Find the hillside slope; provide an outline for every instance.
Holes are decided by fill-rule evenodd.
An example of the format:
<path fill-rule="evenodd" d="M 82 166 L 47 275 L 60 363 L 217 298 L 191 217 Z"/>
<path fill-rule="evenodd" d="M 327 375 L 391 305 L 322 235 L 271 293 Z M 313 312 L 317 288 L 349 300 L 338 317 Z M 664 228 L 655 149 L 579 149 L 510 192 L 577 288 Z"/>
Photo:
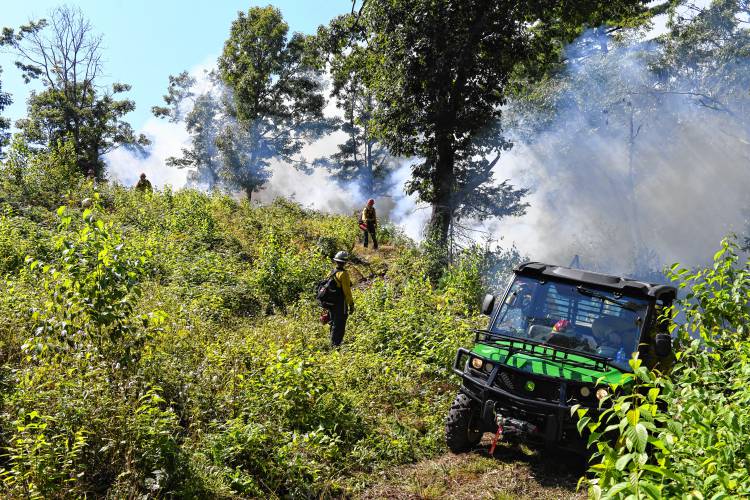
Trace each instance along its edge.
<path fill-rule="evenodd" d="M 374 475 L 374 482 L 357 495 L 364 499 L 483 499 L 503 499 L 531 498 L 541 500 L 585 498 L 585 492 L 576 492 L 578 480 L 585 470 L 585 462 L 574 457 L 502 443 L 498 445 L 493 456 L 487 454 L 492 435 L 487 434 L 480 447 L 472 452 L 459 455 L 448 453 L 410 465 L 391 468 Z"/>
<path fill-rule="evenodd" d="M 254 207 L 225 197 L 188 190 L 147 194 L 82 182 L 80 190 L 66 194 L 62 209 L 51 203 L 31 205 L 6 192 L 0 213 L 0 274 L 0 355 L 2 359 L 0 442 L 4 493 L 11 496 L 126 496 L 146 494 L 229 498 L 314 495 L 335 496 L 353 492 L 347 478 L 430 457 L 443 451 L 442 423 L 456 385 L 448 369 L 456 348 L 467 341 L 469 328 L 476 324 L 475 299 L 481 291 L 478 262 L 471 254 L 456 264 L 437 287 L 430 284 L 421 252 L 389 226 L 384 227 L 382 251 L 376 253 L 356 247 L 356 222 L 348 218 L 321 214 L 281 200 L 267 207 Z M 356 307 L 341 351 L 330 350 L 327 329 L 320 324 L 310 287 L 330 269 L 330 256 L 340 248 L 353 251 Z"/>

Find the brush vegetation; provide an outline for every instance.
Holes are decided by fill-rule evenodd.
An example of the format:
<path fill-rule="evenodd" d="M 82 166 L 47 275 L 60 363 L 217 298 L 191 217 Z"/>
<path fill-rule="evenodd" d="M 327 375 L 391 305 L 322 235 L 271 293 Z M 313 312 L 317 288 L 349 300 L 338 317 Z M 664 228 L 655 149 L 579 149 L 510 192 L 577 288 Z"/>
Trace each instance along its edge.
<path fill-rule="evenodd" d="M 684 313 L 684 322 L 673 324 L 672 329 L 678 348 L 678 362 L 669 376 L 647 370 L 636 357 L 630 363 L 633 373 L 627 376 L 635 385 L 634 392 L 604 402 L 605 412 L 600 418 L 593 418 L 580 409 L 579 429 L 587 433 L 594 452 L 589 478 L 580 482 L 587 485 L 590 498 L 663 498 L 712 499 L 750 497 L 750 329 L 750 260 L 741 254 L 735 240 L 730 238 L 724 241 L 713 257 L 714 265 L 705 269 L 685 269 L 676 264 L 670 270 L 671 276 L 686 292 L 678 307 Z"/>
<path fill-rule="evenodd" d="M 70 147 L 30 156 L 16 148 L 0 171 L 0 413 L 0 469 L 4 497 L 132 497 L 141 495 L 215 498 L 336 495 L 360 488 L 356 478 L 390 465 L 416 461 L 443 451 L 443 418 L 457 387 L 448 370 L 458 346 L 469 342 L 469 329 L 477 324 L 476 308 L 487 258 L 479 251 L 468 252 L 449 269 L 440 283 L 430 283 L 424 253 L 390 225 L 383 229 L 383 252 L 372 255 L 354 247 L 358 230 L 355 218 L 320 214 L 283 199 L 263 208 L 222 195 L 186 190 L 143 193 L 113 185 L 96 185 L 78 175 Z M 342 350 L 331 350 L 327 327 L 320 325 L 311 287 L 331 269 L 330 256 L 339 249 L 353 250 L 356 312 L 351 319 Z"/>
<path fill-rule="evenodd" d="M 354 218 L 323 214 L 282 199 L 263 207 L 189 189 L 145 193 L 85 179 L 75 167 L 75 150 L 66 142 L 47 152 L 32 152 L 16 141 L 0 170 L 0 483 L 4 496 L 23 498 L 168 496 L 213 498 L 337 496 L 361 493 L 374 479 L 374 472 L 443 454 L 443 419 L 458 386 L 449 369 L 457 347 L 471 343 L 469 328 L 483 324 L 475 309 L 483 290 L 500 282 L 518 255 L 471 248 L 449 266 L 440 282 L 430 281 L 428 253 L 386 223 L 381 253 L 370 253 L 355 244 L 358 229 Z M 679 306 L 688 321 L 672 326 L 681 354 L 670 376 L 647 371 L 636 358 L 631 363 L 637 391 L 603 403 L 607 411 L 598 420 L 579 410 L 579 429 L 588 435 L 594 453 L 585 485 L 592 498 L 717 498 L 750 495 L 748 431 L 749 380 L 750 266 L 731 239 L 725 241 L 709 269 L 672 269 L 672 276 L 688 292 Z M 356 305 L 342 350 L 332 350 L 310 288 L 331 268 L 330 257 L 341 248 L 352 252 Z"/>

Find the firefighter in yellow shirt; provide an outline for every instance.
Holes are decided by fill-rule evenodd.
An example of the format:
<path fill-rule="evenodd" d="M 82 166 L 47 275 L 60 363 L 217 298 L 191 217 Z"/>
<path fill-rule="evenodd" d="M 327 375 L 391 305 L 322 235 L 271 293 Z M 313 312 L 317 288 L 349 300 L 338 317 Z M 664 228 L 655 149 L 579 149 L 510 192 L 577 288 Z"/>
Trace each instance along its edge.
<path fill-rule="evenodd" d="M 152 185 L 146 177 L 146 173 L 141 173 L 140 178 L 138 182 L 135 187 L 137 191 L 144 192 L 152 192 L 153 190 Z"/>
<path fill-rule="evenodd" d="M 363 247 L 368 248 L 368 235 L 372 237 L 374 249 L 378 249 L 378 245 L 376 233 L 377 227 L 377 222 L 376 211 L 374 207 L 374 199 L 369 199 L 366 206 L 362 212 L 362 222 L 367 228 L 363 228 L 364 238 Z"/>
<path fill-rule="evenodd" d="M 334 277 L 340 292 L 329 309 L 330 320 L 331 342 L 333 347 L 338 347 L 342 343 L 345 331 L 348 315 L 354 313 L 354 303 L 351 288 L 351 280 L 348 271 L 344 268 L 349 259 L 348 253 L 344 251 L 339 251 L 333 259 L 336 265 Z"/>

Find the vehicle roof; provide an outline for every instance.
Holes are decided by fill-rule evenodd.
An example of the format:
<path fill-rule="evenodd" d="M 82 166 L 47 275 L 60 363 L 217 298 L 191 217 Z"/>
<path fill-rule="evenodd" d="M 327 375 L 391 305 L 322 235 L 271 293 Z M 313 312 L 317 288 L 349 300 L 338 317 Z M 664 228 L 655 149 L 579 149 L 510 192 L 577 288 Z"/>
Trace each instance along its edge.
<path fill-rule="evenodd" d="M 672 302 L 675 298 L 678 290 L 673 286 L 669 285 L 645 282 L 583 270 L 535 262 L 526 262 L 517 266 L 514 270 L 516 275 L 532 277 L 538 279 L 547 278 L 574 284 L 583 284 L 620 293 L 628 296 L 650 300 L 660 300 L 664 302 Z"/>

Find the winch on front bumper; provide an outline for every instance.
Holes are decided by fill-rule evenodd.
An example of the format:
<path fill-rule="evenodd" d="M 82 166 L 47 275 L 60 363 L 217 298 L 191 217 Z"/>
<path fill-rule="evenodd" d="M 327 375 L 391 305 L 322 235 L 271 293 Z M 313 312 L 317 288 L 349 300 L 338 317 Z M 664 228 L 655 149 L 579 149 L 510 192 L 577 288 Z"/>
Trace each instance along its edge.
<path fill-rule="evenodd" d="M 574 381 L 536 374 L 498 363 L 462 348 L 458 352 L 452 370 L 463 378 L 461 391 L 480 404 L 481 412 L 482 430 L 495 432 L 501 419 L 505 424 L 503 434 L 507 436 L 514 435 L 528 441 L 552 445 L 580 452 L 585 451 L 585 441 L 577 431 L 575 417 L 571 417 L 571 407 L 577 404 L 589 408 L 592 416 L 599 413 L 594 384 Z"/>

